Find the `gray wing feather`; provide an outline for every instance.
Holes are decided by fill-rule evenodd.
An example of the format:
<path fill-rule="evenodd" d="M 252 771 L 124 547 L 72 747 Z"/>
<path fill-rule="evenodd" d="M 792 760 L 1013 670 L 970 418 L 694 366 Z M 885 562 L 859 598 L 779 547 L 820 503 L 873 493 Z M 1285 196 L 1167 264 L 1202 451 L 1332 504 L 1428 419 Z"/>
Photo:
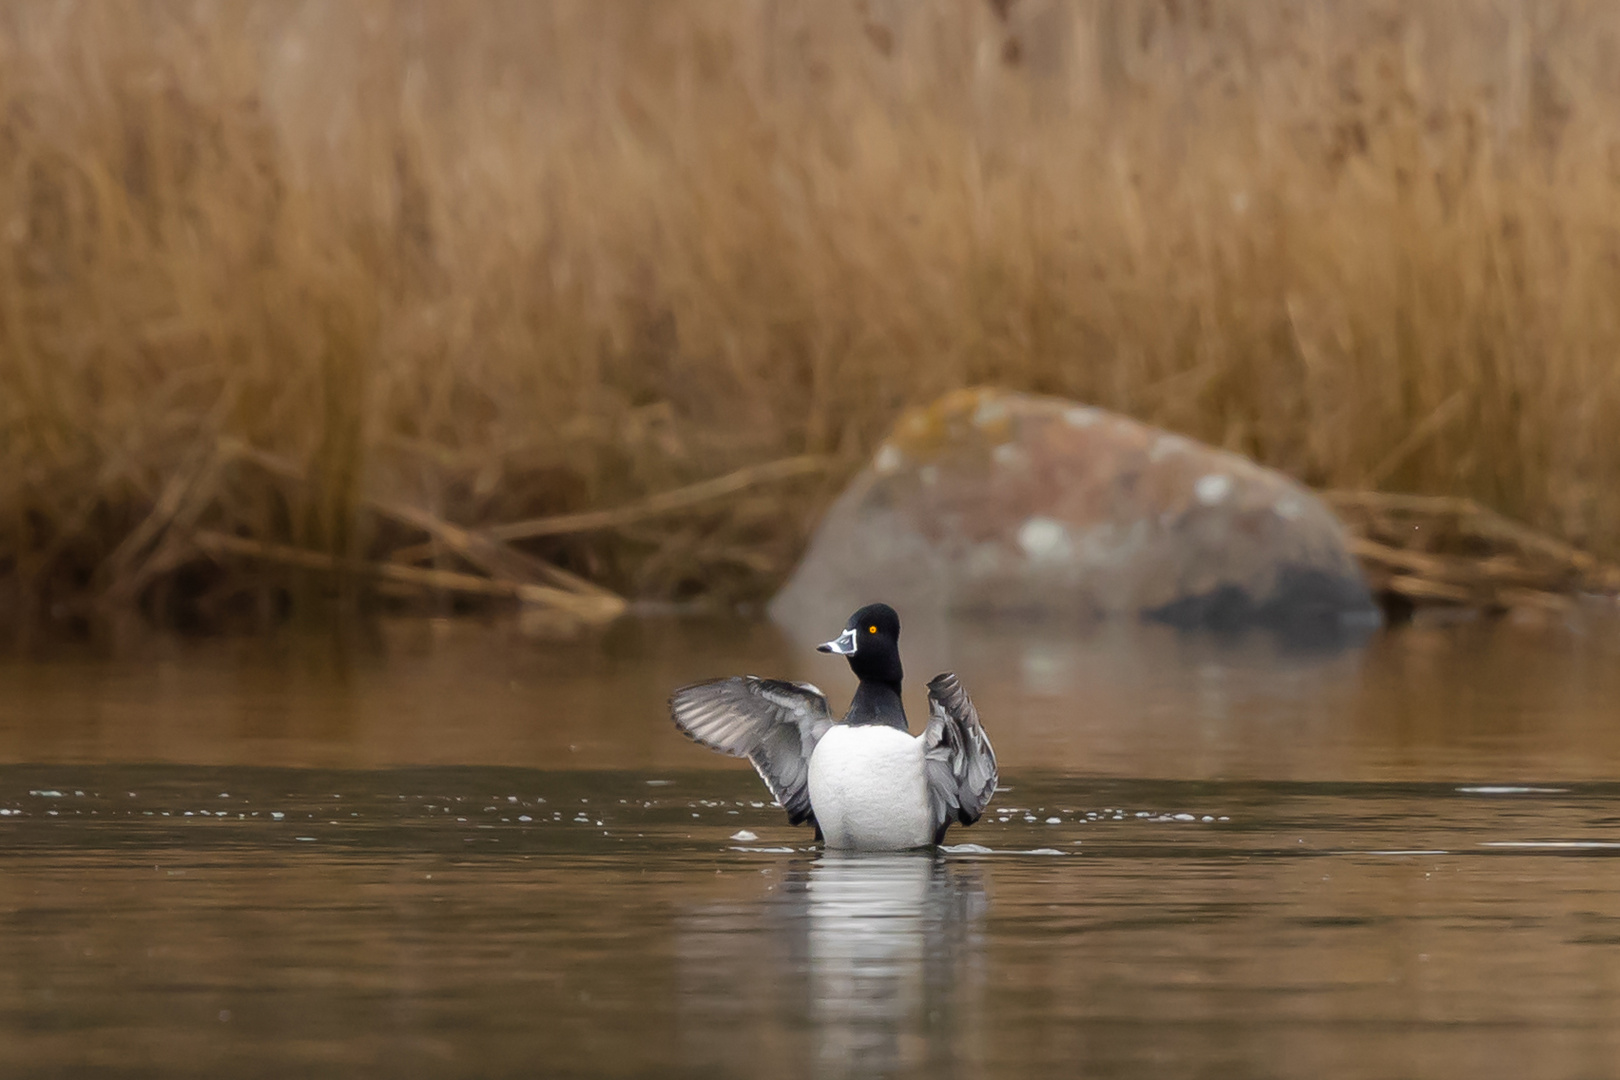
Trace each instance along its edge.
<path fill-rule="evenodd" d="M 810 684 L 741 676 L 688 685 L 675 691 L 670 700 L 671 716 L 679 729 L 699 744 L 728 755 L 748 758 L 795 825 L 812 817 L 808 788 L 809 759 L 820 739 L 833 722 L 824 693 Z"/>
<path fill-rule="evenodd" d="M 937 844 L 951 823 L 970 825 L 978 820 L 994 792 L 998 776 L 995 755 L 971 701 L 955 675 L 947 672 L 928 683 L 930 718 L 924 733 L 928 788 Z"/>

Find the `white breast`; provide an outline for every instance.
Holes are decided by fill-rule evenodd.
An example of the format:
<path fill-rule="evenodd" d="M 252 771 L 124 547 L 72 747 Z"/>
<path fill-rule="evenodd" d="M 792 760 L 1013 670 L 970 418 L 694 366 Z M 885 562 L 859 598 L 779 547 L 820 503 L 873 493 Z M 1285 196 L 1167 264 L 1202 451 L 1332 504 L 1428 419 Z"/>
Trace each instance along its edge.
<path fill-rule="evenodd" d="M 873 850 L 897 850 L 925 846 L 933 841 L 928 803 L 923 740 L 884 725 L 851 725 L 834 724 L 819 741 L 809 764 L 808 786 L 812 808 L 828 847 Z"/>

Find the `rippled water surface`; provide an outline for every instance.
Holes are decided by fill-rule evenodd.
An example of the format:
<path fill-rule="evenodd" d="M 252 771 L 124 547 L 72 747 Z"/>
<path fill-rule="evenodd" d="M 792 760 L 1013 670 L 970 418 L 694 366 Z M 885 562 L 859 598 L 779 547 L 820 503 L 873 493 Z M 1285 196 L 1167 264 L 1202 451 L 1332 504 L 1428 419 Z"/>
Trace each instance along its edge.
<path fill-rule="evenodd" d="M 681 681 L 741 671 L 815 679 L 841 702 L 851 688 L 839 665 L 756 624 L 640 622 L 574 646 L 530 642 L 512 630 L 446 622 L 384 626 L 372 637 L 245 645 L 156 643 L 114 661 L 68 651 L 0 664 L 0 1076 L 1608 1076 L 1620 1072 L 1620 642 L 1612 629 L 1486 625 L 1404 629 L 1341 644 L 1191 637 L 1145 628 L 908 630 L 903 644 L 914 684 L 950 665 L 968 682 L 1002 757 L 1003 784 L 986 819 L 935 853 L 836 858 L 784 823 L 752 773 L 689 745 L 668 725 L 661 701 Z"/>

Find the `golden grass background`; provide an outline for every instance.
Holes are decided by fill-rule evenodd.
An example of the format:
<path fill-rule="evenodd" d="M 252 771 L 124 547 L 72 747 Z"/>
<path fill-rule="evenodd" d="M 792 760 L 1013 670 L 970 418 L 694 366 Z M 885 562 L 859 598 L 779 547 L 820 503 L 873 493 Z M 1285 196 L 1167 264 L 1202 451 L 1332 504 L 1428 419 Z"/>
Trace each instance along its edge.
<path fill-rule="evenodd" d="M 982 382 L 1078 397 L 1240 451 L 1318 485 L 1468 495 L 1608 557 L 1620 547 L 1620 6 L 1579 0 L 1396 2 L 770 0 L 210 3 L 38 0 L 0 7 L 0 624 L 37 625 L 125 607 L 165 618 L 270 606 L 285 572 L 218 565 L 173 539 L 196 527 L 346 556 L 371 557 L 414 539 L 364 511 L 364 498 L 388 498 L 470 526 L 606 507 L 778 457 L 827 454 L 832 471 L 669 519 L 538 541 L 531 551 L 639 597 L 761 596 L 785 573 L 818 509 L 906 406 Z"/>

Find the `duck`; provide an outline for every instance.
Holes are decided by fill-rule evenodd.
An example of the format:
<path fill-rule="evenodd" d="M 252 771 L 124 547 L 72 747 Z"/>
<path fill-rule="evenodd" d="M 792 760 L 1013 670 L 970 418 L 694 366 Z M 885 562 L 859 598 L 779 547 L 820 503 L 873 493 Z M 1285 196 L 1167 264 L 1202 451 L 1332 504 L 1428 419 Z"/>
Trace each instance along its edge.
<path fill-rule="evenodd" d="M 817 840 L 833 850 L 893 851 L 941 845 L 951 824 L 972 825 L 983 815 L 998 782 L 996 756 L 972 702 L 955 673 L 942 673 L 928 683 L 929 718 L 921 734 L 911 735 L 901 695 L 900 621 L 890 605 L 873 602 L 855 611 L 838 637 L 817 646 L 818 651 L 843 656 L 860 682 L 843 719 L 834 718 L 826 695 L 813 684 L 743 675 L 704 681 L 679 688 L 669 697 L 670 714 L 677 728 L 698 744 L 726 755 L 748 759 L 794 825 L 811 824 Z"/>

